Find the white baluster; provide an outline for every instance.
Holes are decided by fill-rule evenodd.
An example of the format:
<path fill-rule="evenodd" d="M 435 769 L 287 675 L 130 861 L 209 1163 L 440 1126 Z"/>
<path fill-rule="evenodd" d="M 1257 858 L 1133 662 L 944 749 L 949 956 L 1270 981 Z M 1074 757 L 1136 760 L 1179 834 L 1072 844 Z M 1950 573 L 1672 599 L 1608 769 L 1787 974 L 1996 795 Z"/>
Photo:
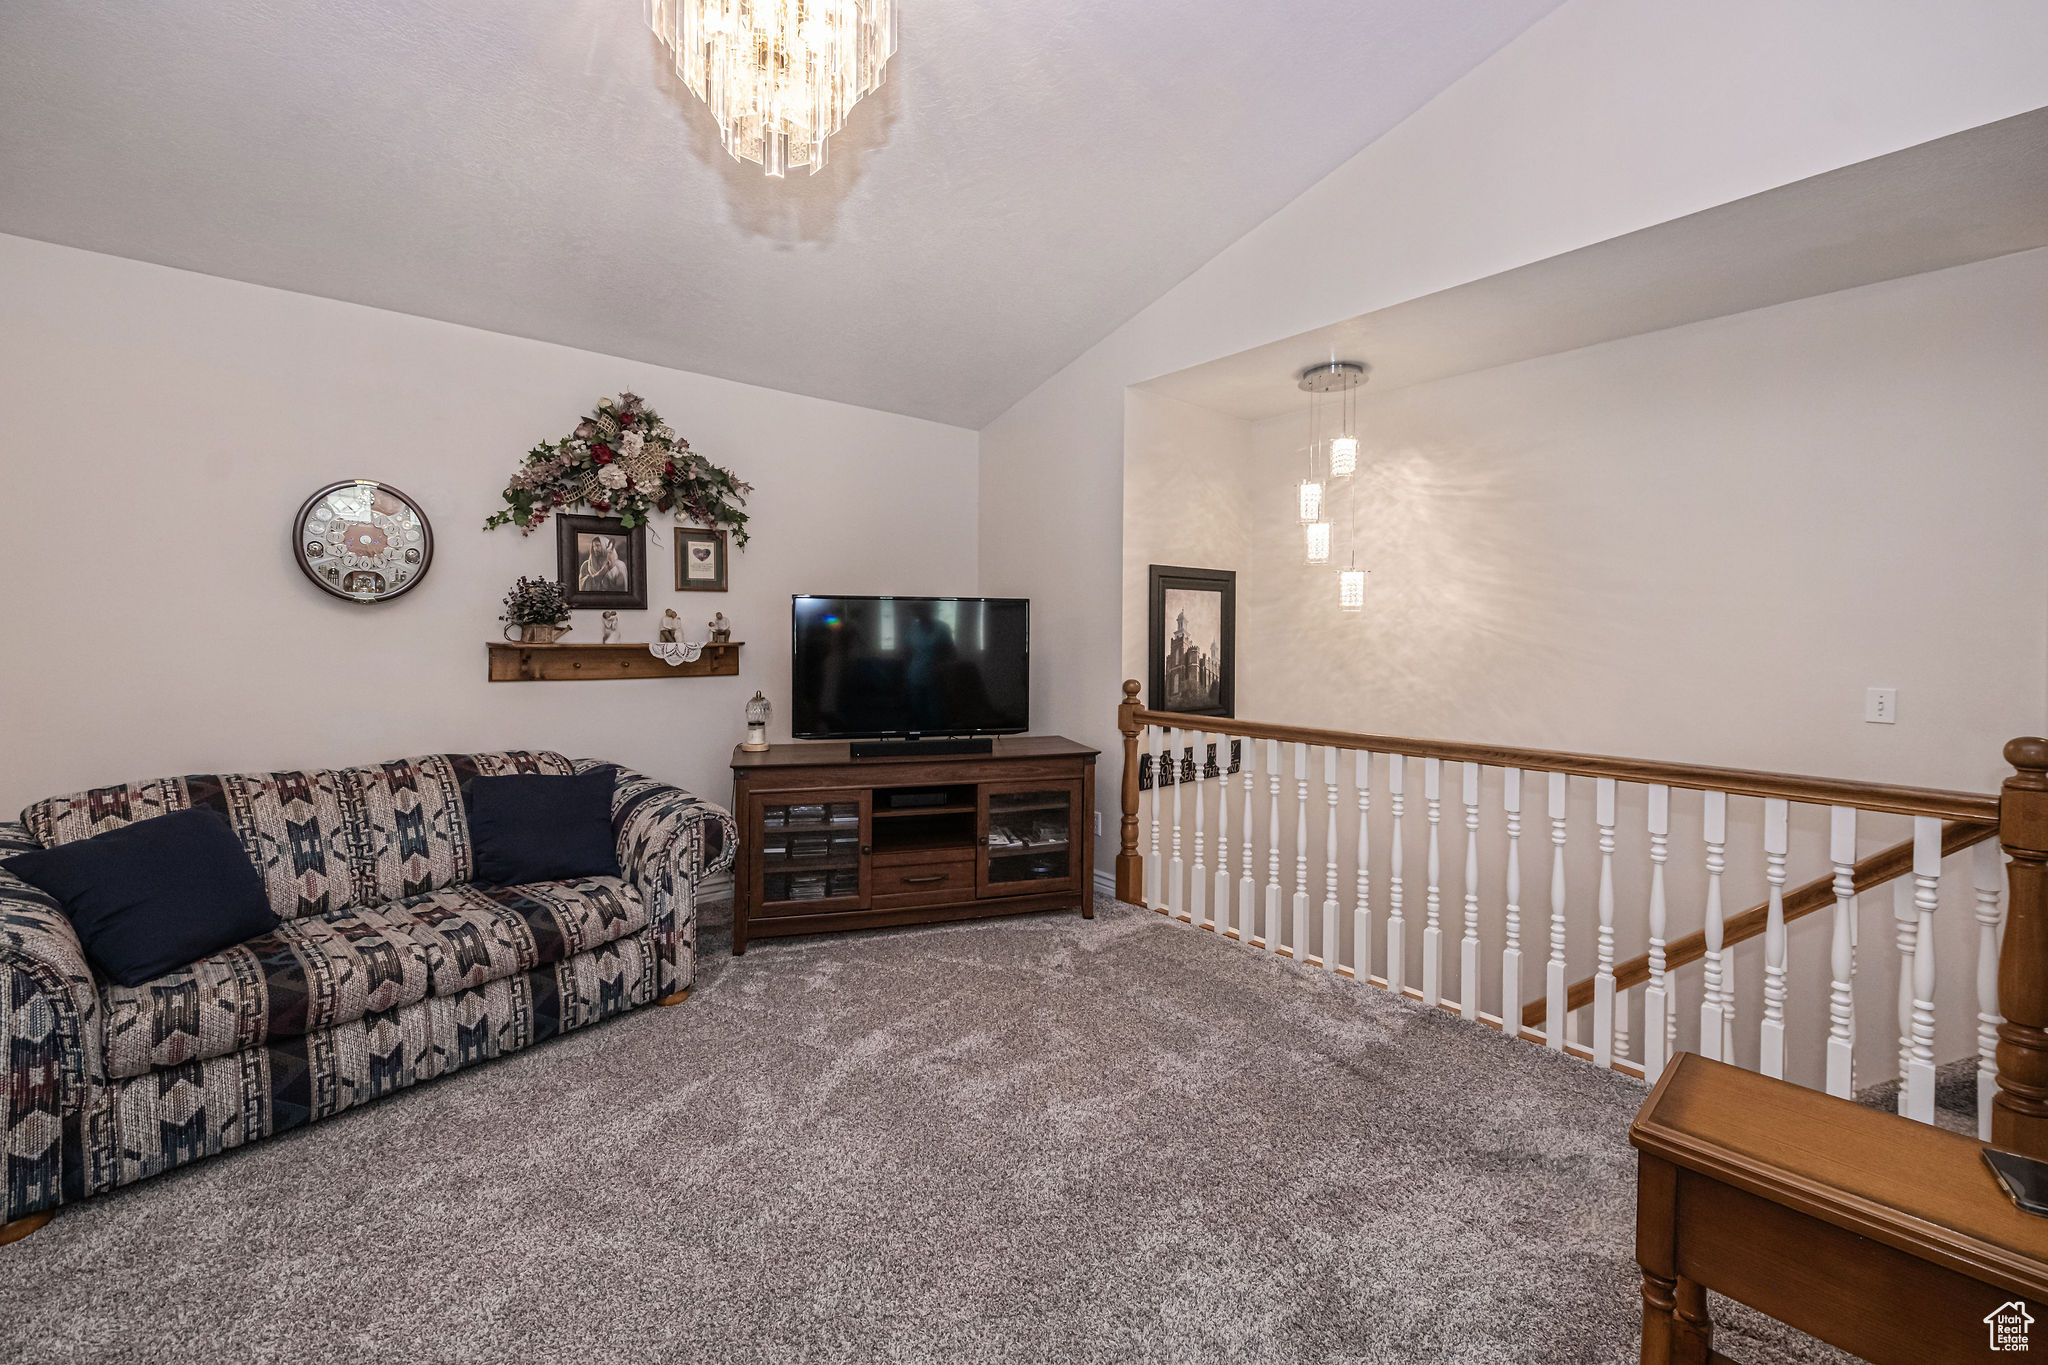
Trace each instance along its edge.
<path fill-rule="evenodd" d="M 1726 955 L 1723 950 L 1724 932 L 1721 877 L 1725 867 L 1726 793 L 1704 792 L 1703 839 L 1706 849 L 1705 864 L 1708 875 L 1704 932 L 1705 944 L 1700 1042 L 1701 1054 L 1713 1060 L 1733 1062 L 1732 1031 L 1732 1011 L 1729 1007 Z"/>
<path fill-rule="evenodd" d="M 1611 1067 L 1617 1055 L 1626 1056 L 1625 1025 L 1617 1020 L 1614 966 L 1614 902 L 1613 857 L 1615 848 L 1616 780 L 1596 777 L 1596 818 L 1600 864 L 1597 900 L 1598 925 L 1594 987 L 1594 1061 L 1597 1066 Z"/>
<path fill-rule="evenodd" d="M 1294 954 L 1294 962 L 1307 962 L 1309 958 L 1309 745 L 1294 745 L 1294 899 L 1290 904 L 1292 922 L 1288 927 L 1288 950 Z"/>
<path fill-rule="evenodd" d="M 1241 874 L 1238 885 L 1240 941 L 1248 946 L 1259 942 L 1256 931 L 1256 887 L 1254 875 L 1255 841 L 1254 816 L 1254 781 L 1257 762 L 1258 740 L 1247 737 L 1242 744 L 1242 807 Z"/>
<path fill-rule="evenodd" d="M 1208 914 L 1207 898 L 1209 879 L 1205 855 L 1205 777 L 1208 734 L 1198 730 L 1194 735 L 1193 777 L 1194 781 L 1194 813 L 1193 848 L 1189 905 L 1189 921 L 1192 926 L 1215 928 Z"/>
<path fill-rule="evenodd" d="M 1405 989 L 1405 922 L 1403 914 L 1404 884 L 1404 848 L 1403 827 L 1406 756 L 1397 753 L 1389 755 L 1389 791 L 1392 826 L 1391 841 L 1389 896 L 1390 911 L 1387 927 L 1387 964 L 1386 977 L 1388 989 L 1398 994 Z"/>
<path fill-rule="evenodd" d="M 1779 798 L 1766 798 L 1764 805 L 1764 844 L 1766 856 L 1766 876 L 1769 887 L 1765 943 L 1764 1016 L 1760 1031 L 1760 1071 L 1767 1076 L 1783 1079 L 1785 1062 L 1786 934 L 1783 900 L 1788 844 L 1789 802 Z"/>
<path fill-rule="evenodd" d="M 1930 1124 L 1934 1122 L 1936 1077 L 1934 1051 L 1935 942 L 1932 921 L 1937 908 L 1942 855 L 1940 818 L 1921 816 L 1914 819 L 1914 878 L 1917 925 L 1913 981 L 1912 1050 L 1907 1081 L 1909 1100 L 1908 1117 Z"/>
<path fill-rule="evenodd" d="M 1478 1018 L 1480 1000 L 1478 854 L 1480 764 L 1467 762 L 1463 765 L 1462 794 L 1465 813 L 1464 904 L 1464 931 L 1460 946 L 1460 1011 L 1463 1018 L 1474 1021 Z"/>
<path fill-rule="evenodd" d="M 1264 913 L 1265 947 L 1276 954 L 1281 951 L 1280 915 L 1281 901 L 1280 873 L 1281 857 L 1279 845 L 1281 828 L 1279 799 L 1281 783 L 1281 750 L 1279 741 L 1268 741 L 1267 764 L 1269 799 L 1269 844 L 1267 874 L 1264 890 Z"/>
<path fill-rule="evenodd" d="M 1834 872 L 1832 888 L 1835 900 L 1831 944 L 1830 1024 L 1826 1056 L 1826 1089 L 1829 1094 L 1845 1098 L 1853 1097 L 1853 945 L 1856 910 L 1854 877 L 1857 813 L 1854 807 L 1833 806 L 1830 813 L 1830 858 Z"/>
<path fill-rule="evenodd" d="M 1900 958 L 1897 1006 L 1898 1022 L 1897 1094 L 1895 1098 L 1895 1111 L 1902 1115 L 1907 1114 L 1907 1086 L 1912 1054 L 1913 984 L 1917 943 L 1917 913 L 1913 898 L 1913 884 L 1910 876 L 1903 876 L 1893 883 L 1893 909 L 1897 948 Z"/>
<path fill-rule="evenodd" d="M 1676 1014 L 1671 997 L 1666 951 L 1667 916 L 1665 866 L 1668 859 L 1669 809 L 1669 786 L 1654 784 L 1647 787 L 1647 827 L 1650 843 L 1651 873 L 1648 913 L 1648 954 L 1649 980 L 1644 995 L 1644 1079 L 1655 1083 L 1672 1054 Z"/>
<path fill-rule="evenodd" d="M 1550 884 L 1550 935 L 1546 982 L 1546 1044 L 1554 1050 L 1564 1049 L 1568 1029 L 1566 965 L 1566 889 L 1565 848 L 1567 836 L 1568 792 L 1566 774 L 1552 772 L 1548 777 L 1548 812 L 1552 828 L 1552 854 Z"/>
<path fill-rule="evenodd" d="M 1505 941 L 1502 958 L 1502 1019 L 1506 1036 L 1518 1039 L 1521 1035 L 1521 1025 L 1520 866 L 1519 840 L 1521 832 L 1522 773 L 1518 768 L 1504 769 L 1503 804 L 1508 840 L 1505 880 Z"/>
<path fill-rule="evenodd" d="M 2000 895 L 2006 883 L 2005 861 L 1998 841 L 1994 837 L 1977 844 L 1974 851 L 1973 872 L 1976 918 L 1980 929 L 1977 977 L 1978 1017 L 1977 1117 L 1980 1140 L 1990 1140 L 1993 1103 L 1998 1090 L 1995 1052 L 2002 1018 L 1998 992 L 1999 947 L 2001 914 Z"/>
<path fill-rule="evenodd" d="M 1373 938 L 1371 917 L 1369 872 L 1370 846 L 1368 825 L 1372 753 L 1360 749 L 1355 755 L 1355 781 L 1358 809 L 1358 830 L 1356 850 L 1356 878 L 1354 908 L 1354 974 L 1360 982 L 1368 981 L 1371 975 Z"/>
<path fill-rule="evenodd" d="M 1152 773 L 1152 791 L 1150 803 L 1150 854 L 1144 865 L 1144 895 L 1147 908 L 1158 910 L 1163 908 L 1162 888 L 1164 865 L 1161 859 L 1160 829 L 1161 819 L 1160 808 L 1164 793 L 1163 776 L 1159 753 L 1159 727 L 1147 726 L 1147 741 Z"/>
<path fill-rule="evenodd" d="M 1217 862 L 1212 893 L 1212 902 L 1215 927 L 1219 935 L 1242 937 L 1242 933 L 1232 928 L 1229 871 L 1230 849 L 1228 834 L 1230 795 L 1229 775 L 1231 738 L 1226 733 L 1217 737 L 1219 793 L 1217 800 L 1217 831 L 1216 842 Z"/>
<path fill-rule="evenodd" d="M 1175 727 L 1169 731 L 1167 762 L 1172 765 L 1174 780 L 1172 804 L 1171 855 L 1168 867 L 1168 886 L 1167 907 L 1169 915 L 1180 920 L 1188 920 L 1185 896 L 1185 866 L 1182 858 L 1183 820 L 1181 787 L 1181 756 L 1185 731 Z"/>
<path fill-rule="evenodd" d="M 1309 745 L 1298 743 L 1294 745 L 1294 768 L 1297 785 L 1296 851 L 1294 886 L 1291 907 L 1290 947 L 1296 962 L 1308 961 L 1307 938 L 1309 904 L 1308 881 L 1308 829 Z"/>
<path fill-rule="evenodd" d="M 1442 761 L 1433 757 L 1424 759 L 1424 780 L 1428 831 L 1427 856 L 1426 920 L 1422 938 L 1422 1000 L 1433 1007 L 1441 1002 L 1440 849 L 1441 777 Z"/>
<path fill-rule="evenodd" d="M 1337 749 L 1326 745 L 1323 750 L 1324 764 L 1324 783 L 1327 797 L 1325 895 L 1322 905 L 1321 963 L 1327 970 L 1335 971 L 1339 965 L 1340 934 L 1338 921 L 1339 907 L 1336 886 L 1338 871 L 1338 824 Z"/>

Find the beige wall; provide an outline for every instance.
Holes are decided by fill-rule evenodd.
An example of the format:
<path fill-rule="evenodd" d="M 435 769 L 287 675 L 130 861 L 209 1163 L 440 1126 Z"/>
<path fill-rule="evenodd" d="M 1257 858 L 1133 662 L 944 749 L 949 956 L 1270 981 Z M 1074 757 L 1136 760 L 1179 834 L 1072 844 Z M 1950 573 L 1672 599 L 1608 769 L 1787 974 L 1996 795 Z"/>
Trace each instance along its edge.
<path fill-rule="evenodd" d="M 1336 610 L 1334 573 L 1304 567 L 1288 503 L 1306 427 L 1295 415 L 1255 424 L 1234 468 L 1221 439 L 1245 425 L 1173 403 L 1172 441 L 1149 414 L 1164 400 L 1134 393 L 1127 453 L 1127 551 L 1174 527 L 1181 551 L 1239 570 L 1239 716 L 1332 728 L 1637 755 L 1981 790 L 1997 786 L 2004 740 L 2048 729 L 2048 386 L 2048 249 L 1872 286 L 1363 398 L 1358 561 L 1370 571 L 1367 611 L 1350 617 Z M 1938 1047 L 1945 1058 L 1973 1050 L 1975 933 L 1967 857 L 1951 860 L 1938 931 Z M 1793 1075 L 1822 1079 L 1828 920 L 1823 914 L 1792 927 Z M 1862 1076 L 1883 1075 L 1894 1036 L 1886 1013 L 1896 982 L 1888 890 L 1864 899 Z M 1591 782 L 1574 783 L 1568 936 L 1572 980 L 1593 970 L 1595 857 Z M 1640 789 L 1622 789 L 1617 864 L 1619 958 L 1644 951 L 1648 858 Z M 1498 773 L 1487 773 L 1482 796 L 1483 999 L 1497 1000 L 1504 842 Z M 1672 937 L 1700 928 L 1704 902 L 1697 796 L 1673 796 Z M 1730 913 L 1764 898 L 1758 802 L 1731 802 Z M 1546 914 L 1547 833 L 1539 781 L 1527 782 L 1524 904 Z M 1740 1055 L 1754 1056 L 1762 968 L 1760 939 L 1737 952 Z M 1794 810 L 1793 884 L 1826 872 L 1826 811 Z M 1448 938 L 1459 935 L 1463 813 L 1447 773 Z M 1409 916 L 1418 929 L 1425 825 L 1419 769 L 1409 775 Z M 1144 563 L 1127 556 L 1127 653 L 1143 634 Z M 1310 862 L 1318 900 L 1325 858 L 1320 767 L 1311 776 Z M 1354 863 L 1355 805 L 1345 789 L 1337 858 L 1348 916 Z M 1899 688 L 1897 725 L 1862 720 L 1865 687 Z M 1865 853 L 1911 835 L 1903 818 L 1865 818 Z M 1374 832 L 1383 858 L 1391 835 L 1382 768 Z M 1280 837 L 1291 870 L 1294 783 L 1286 782 Z M 1346 488 L 1338 497 L 1336 559 L 1350 552 Z M 1548 936 L 1531 918 L 1526 941 L 1540 958 Z M 1410 929 L 1409 980 L 1420 971 L 1419 933 Z M 1681 996 L 1696 1011 L 1699 969 L 1691 970 Z M 1184 466 L 1206 431 L 1213 457 Z M 1524 991 L 1541 990 L 1541 969 L 1530 961 Z"/>
<path fill-rule="evenodd" d="M 1640 5 L 1627 0 L 1572 0 L 1039 387 L 981 433 L 981 590 L 1034 596 L 1042 625 L 1034 670 L 1038 724 L 1112 749 L 1122 647 L 1124 388 L 1130 384 L 2048 103 L 2048 8 L 2018 0 L 1973 5 L 1968 15 L 1911 0 L 1816 0 L 1793 7 L 1752 0 L 1713 6 Z M 1101 800 L 1113 808 L 1118 765 L 1103 765 Z"/>
<path fill-rule="evenodd" d="M 1815 772 L 1845 777 L 1989 791 L 2003 777 L 2002 743 L 2048 723 L 2048 277 L 2048 249 L 1788 304 L 1386 393 L 1362 390 L 1358 542 L 1369 585 L 1366 611 L 1352 618 L 1336 612 L 1334 574 L 1303 567 L 1287 503 L 1306 426 L 1292 415 L 1255 426 L 1256 492 L 1242 498 L 1239 714 L 1305 724 Z M 1899 688 L 1898 724 L 1863 721 L 1868 685 Z M 1210 497 L 1189 493 L 1186 517 L 1148 507 L 1143 520 L 1204 525 Z M 1129 479 L 1167 497 L 1172 481 L 1134 470 Z M 1335 559 L 1350 548 L 1339 491 Z"/>
<path fill-rule="evenodd" d="M 423 751 L 526 745 L 614 758 L 723 800 L 745 699 L 762 687 L 778 706 L 777 734 L 788 735 L 789 594 L 804 591 L 972 594 L 977 576 L 975 433 L 536 342 L 0 236 L 0 410 L 8 495 L 0 507 L 10 589 L 0 688 L 9 731 L 0 812 L 58 790 L 168 773 L 368 762 Z M 659 611 L 673 604 L 697 638 L 720 608 L 746 643 L 740 677 L 541 687 L 486 684 L 484 641 L 498 637 L 501 595 L 519 574 L 554 574 L 553 534 L 479 529 L 526 448 L 564 433 L 601 394 L 639 391 L 696 447 L 754 483 L 752 546 L 732 559 L 729 594 L 675 593 L 668 535 L 654 546 L 648 613 L 624 613 L 627 639 L 650 639 Z M 320 484 L 357 475 L 389 481 L 423 503 L 437 534 L 436 562 L 421 588 L 390 603 L 365 608 L 322 595 L 291 563 L 286 539 L 299 503 Z M 578 613 L 573 641 L 598 638 L 596 613 Z"/>
<path fill-rule="evenodd" d="M 1126 393 L 1121 677 L 1146 684 L 1150 565 L 1235 569 L 1247 562 L 1256 511 L 1244 504 L 1244 493 L 1257 473 L 1252 424 L 1171 398 L 1134 389 Z"/>

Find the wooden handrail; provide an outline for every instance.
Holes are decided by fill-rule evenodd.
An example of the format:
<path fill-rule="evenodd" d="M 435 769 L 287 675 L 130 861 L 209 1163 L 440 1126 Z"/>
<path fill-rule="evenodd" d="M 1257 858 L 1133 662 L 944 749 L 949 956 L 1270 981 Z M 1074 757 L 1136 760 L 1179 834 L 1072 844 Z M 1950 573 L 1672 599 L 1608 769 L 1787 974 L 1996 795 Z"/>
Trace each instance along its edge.
<path fill-rule="evenodd" d="M 1885 884 L 1911 871 L 1914 845 L 1909 838 L 1858 861 L 1851 872 L 1857 893 Z M 1787 924 L 1834 904 L 1833 873 L 1792 889 L 1784 898 L 1783 917 Z M 1945 858 L 1999 834 L 1997 824 L 1951 822 L 1942 829 L 1942 853 Z M 1724 950 L 1765 932 L 1768 919 L 1768 901 L 1724 920 Z M 1703 959 L 1707 948 L 1703 930 L 1675 939 L 1666 948 L 1666 972 Z M 1624 992 L 1650 980 L 1648 954 L 1627 960 L 1615 968 L 1616 992 Z M 1572 984 L 1567 991 L 1567 1010 L 1577 1010 L 1591 1004 L 1595 995 L 1594 978 L 1589 977 Z M 1537 999 L 1523 1008 L 1523 1027 L 1540 1027 L 1547 1017 L 1547 1000 Z"/>
<path fill-rule="evenodd" d="M 1975 823 L 1996 823 L 2000 799 L 1995 795 L 1621 757 L 1340 731 L 1150 710 L 1133 705 L 1138 684 L 1129 681 L 1121 719 L 1127 723 L 1128 748 L 1134 755 L 1137 729 L 1151 725 L 1279 741 L 1566 774 L 1786 800 L 1809 804 L 1850 806 L 1863 810 Z"/>

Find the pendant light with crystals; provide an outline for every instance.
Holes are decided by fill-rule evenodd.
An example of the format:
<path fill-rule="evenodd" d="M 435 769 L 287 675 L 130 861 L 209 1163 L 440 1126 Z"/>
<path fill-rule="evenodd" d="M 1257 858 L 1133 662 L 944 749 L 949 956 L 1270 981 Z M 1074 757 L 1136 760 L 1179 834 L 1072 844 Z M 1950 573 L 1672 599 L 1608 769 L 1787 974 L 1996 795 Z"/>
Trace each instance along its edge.
<path fill-rule="evenodd" d="M 674 52 L 676 70 L 689 89 L 708 106 L 718 125 L 723 145 L 733 157 L 759 163 L 769 177 L 781 178 L 792 167 L 809 166 L 813 173 L 826 163 L 829 138 L 841 129 L 852 106 L 880 85 L 897 44 L 896 0 L 648 0 L 652 31 Z"/>
<path fill-rule="evenodd" d="M 1330 550 L 1330 527 L 1326 514 L 1324 484 L 1316 477 L 1316 445 L 1312 439 L 1308 452 L 1309 465 L 1308 476 L 1298 485 L 1298 510 L 1305 534 L 1305 562 L 1314 565 L 1327 562 Z"/>
<path fill-rule="evenodd" d="M 1349 528 L 1349 563 L 1339 573 L 1339 609 L 1346 613 L 1360 613 L 1364 604 L 1365 572 L 1357 566 L 1356 557 L 1359 539 L 1357 510 L 1358 484 L 1354 479 L 1350 485 Z"/>
<path fill-rule="evenodd" d="M 1364 379 L 1365 367 L 1359 363 L 1333 360 L 1310 368 L 1299 375 L 1299 388 L 1309 393 L 1308 477 L 1298 485 L 1298 515 L 1305 532 L 1304 562 L 1312 566 L 1326 565 L 1330 561 L 1332 533 L 1327 507 L 1329 490 L 1318 476 L 1318 457 L 1323 448 L 1320 396 L 1330 393 L 1340 394 L 1338 433 L 1330 439 L 1328 470 L 1331 480 L 1348 480 L 1356 473 L 1358 449 L 1349 395 Z"/>
<path fill-rule="evenodd" d="M 1320 400 L 1324 394 L 1338 395 L 1336 431 L 1329 439 L 1328 473 L 1332 480 L 1349 480 L 1357 471 L 1359 448 L 1355 419 L 1355 391 L 1366 380 L 1366 366 L 1357 362 L 1333 360 L 1311 367 L 1299 375 L 1299 387 L 1310 394 L 1311 450 L 1321 447 Z"/>

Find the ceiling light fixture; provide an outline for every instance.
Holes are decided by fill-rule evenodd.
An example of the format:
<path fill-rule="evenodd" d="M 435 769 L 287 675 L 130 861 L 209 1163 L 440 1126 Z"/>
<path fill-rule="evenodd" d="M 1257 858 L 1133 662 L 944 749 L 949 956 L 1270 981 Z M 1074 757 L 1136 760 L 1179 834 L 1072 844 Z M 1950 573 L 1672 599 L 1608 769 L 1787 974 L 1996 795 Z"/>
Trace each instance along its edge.
<path fill-rule="evenodd" d="M 1357 362 L 1341 361 L 1333 359 L 1300 372 L 1297 386 L 1309 394 L 1308 471 L 1298 490 L 1298 513 L 1305 530 L 1304 561 L 1311 566 L 1326 566 L 1332 558 L 1332 530 L 1329 507 L 1334 491 L 1318 478 L 1318 456 L 1323 451 L 1322 395 L 1338 394 L 1337 432 L 1328 439 L 1328 475 L 1333 482 L 1344 482 L 1350 486 L 1351 547 L 1349 565 L 1339 573 L 1340 609 L 1349 613 L 1363 610 L 1365 573 L 1356 566 L 1358 443 L 1353 392 L 1366 381 L 1366 366 Z"/>
<path fill-rule="evenodd" d="M 792 167 L 809 166 L 813 173 L 826 163 L 829 138 L 840 130 L 854 104 L 881 85 L 887 62 L 897 49 L 896 0 L 649 0 L 649 20 L 655 34 L 674 52 L 677 73 L 714 114 L 726 150 L 736 158 L 760 163 L 768 176 L 780 178 Z"/>
<path fill-rule="evenodd" d="M 1355 421 L 1354 391 L 1366 381 L 1366 366 L 1356 362 L 1333 360 L 1311 367 L 1300 374 L 1298 387 L 1310 394 L 1310 440 L 1312 456 L 1320 444 L 1320 397 L 1325 394 L 1339 394 L 1337 431 L 1329 441 L 1329 475 L 1336 480 L 1348 479 L 1356 472 L 1359 450 Z"/>

